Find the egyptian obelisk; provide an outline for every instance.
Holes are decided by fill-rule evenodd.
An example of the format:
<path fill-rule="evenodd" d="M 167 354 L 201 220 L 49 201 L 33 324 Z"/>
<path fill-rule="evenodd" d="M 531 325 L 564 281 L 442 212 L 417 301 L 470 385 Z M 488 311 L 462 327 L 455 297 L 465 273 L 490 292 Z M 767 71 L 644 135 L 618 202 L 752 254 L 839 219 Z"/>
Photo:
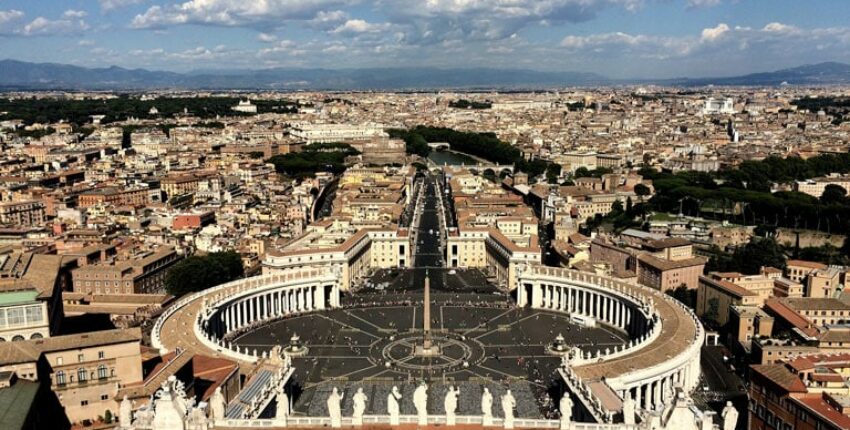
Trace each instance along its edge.
<path fill-rule="evenodd" d="M 423 349 L 427 351 L 431 349 L 432 344 L 431 343 L 430 327 L 431 321 L 430 310 L 430 281 L 427 271 L 424 283 L 424 310 L 423 314 L 424 322 L 423 332 L 424 336 L 423 343 Z"/>
<path fill-rule="evenodd" d="M 440 354 L 439 346 L 433 344 L 431 333 L 431 314 L 430 291 L 430 282 L 427 270 L 424 284 L 423 317 L 424 321 L 423 326 L 423 340 L 421 345 L 417 345 L 414 350 L 414 355 L 421 356 L 432 356 Z"/>

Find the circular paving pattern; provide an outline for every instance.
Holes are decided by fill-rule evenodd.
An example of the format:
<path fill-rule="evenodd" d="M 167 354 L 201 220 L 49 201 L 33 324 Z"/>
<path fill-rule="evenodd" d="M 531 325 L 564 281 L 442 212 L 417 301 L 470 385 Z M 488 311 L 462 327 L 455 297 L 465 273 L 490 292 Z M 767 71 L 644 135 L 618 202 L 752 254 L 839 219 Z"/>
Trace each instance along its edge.
<path fill-rule="evenodd" d="M 432 356 L 417 356 L 414 352 L 417 346 L 422 344 L 424 338 L 420 333 L 401 337 L 392 336 L 385 342 L 378 342 L 370 348 L 370 358 L 374 365 L 383 365 L 387 368 L 399 372 L 419 372 L 431 377 L 447 372 L 459 371 L 481 362 L 485 356 L 485 348 L 482 343 L 474 339 L 469 339 L 464 336 L 451 334 L 443 335 L 432 335 L 431 340 L 437 352 Z"/>
<path fill-rule="evenodd" d="M 293 381 L 301 390 L 294 400 L 294 413 L 322 414 L 326 391 L 332 387 L 349 390 L 369 386 L 376 398 L 385 397 L 382 390 L 395 385 L 412 389 L 421 380 L 442 384 L 486 384 L 494 390 L 509 386 L 520 397 L 531 399 L 544 395 L 556 378 L 555 371 L 562 359 L 547 350 L 560 333 L 566 344 L 593 353 L 627 343 L 627 334 L 604 327 L 589 328 L 570 323 L 568 315 L 548 311 L 514 307 L 508 297 L 490 294 L 432 293 L 432 342 L 439 346 L 439 353 L 432 356 L 414 355 L 413 351 L 423 340 L 422 294 L 404 294 L 386 293 L 343 303 L 345 308 L 300 315 L 268 323 L 238 336 L 233 343 L 262 353 L 275 345 L 287 345 L 292 335 L 297 334 L 309 352 L 305 356 L 293 358 L 295 370 Z M 528 400 L 526 417 L 535 417 L 536 401 Z"/>

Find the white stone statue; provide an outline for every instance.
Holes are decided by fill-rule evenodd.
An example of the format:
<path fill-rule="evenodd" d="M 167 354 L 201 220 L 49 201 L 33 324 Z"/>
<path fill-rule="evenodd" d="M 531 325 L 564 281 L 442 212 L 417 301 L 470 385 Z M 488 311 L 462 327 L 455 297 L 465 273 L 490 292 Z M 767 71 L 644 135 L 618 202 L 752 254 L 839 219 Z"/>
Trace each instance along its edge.
<path fill-rule="evenodd" d="M 516 401 L 512 394 L 509 388 L 501 398 L 501 404 L 503 412 L 504 420 L 504 428 L 509 429 L 514 429 L 514 409 L 516 406 Z"/>
<path fill-rule="evenodd" d="M 120 404 L 119 409 L 119 429 L 130 429 L 132 426 L 132 404 L 125 394 Z"/>
<path fill-rule="evenodd" d="M 492 411 L 493 397 L 489 389 L 485 387 L 482 394 L 481 403 L 481 408 L 483 416 L 483 426 L 492 426 L 493 420 Z"/>
<path fill-rule="evenodd" d="M 154 411 L 151 426 L 156 429 L 185 430 L 185 409 L 181 409 L 181 403 L 179 398 L 179 394 L 172 394 L 172 389 L 176 380 L 175 376 L 170 376 L 167 381 L 163 383 L 162 387 L 156 394 L 156 399 L 154 403 Z"/>
<path fill-rule="evenodd" d="M 331 418 L 331 427 L 336 428 L 340 428 L 342 415 L 341 408 L 341 402 L 345 394 L 340 393 L 336 387 L 333 387 L 332 391 L 327 400 L 327 404 L 330 420 Z"/>
<path fill-rule="evenodd" d="M 149 404 L 141 407 L 134 415 L 133 425 L 135 428 L 139 428 L 143 429 L 151 427 L 153 419 L 153 412 L 152 407 L 154 401 L 152 397 Z"/>
<path fill-rule="evenodd" d="M 352 421 L 353 425 L 360 426 L 363 424 L 363 416 L 365 412 L 366 408 L 366 402 L 368 401 L 368 397 L 364 393 L 362 387 L 357 389 L 356 393 L 352 396 L 353 404 L 353 410 Z"/>
<path fill-rule="evenodd" d="M 276 402 L 276 413 L 275 417 L 276 425 L 286 426 L 290 410 L 289 409 L 289 400 L 288 396 L 283 389 L 282 387 L 277 391 Z"/>
<path fill-rule="evenodd" d="M 572 415 L 573 403 L 570 397 L 569 392 L 565 392 L 562 396 L 559 404 L 560 420 L 560 426 L 561 430 L 566 430 L 570 428 L 570 426 Z"/>
<path fill-rule="evenodd" d="M 731 401 L 727 401 L 725 406 L 721 413 L 721 417 L 723 418 L 723 423 L 722 430 L 735 430 L 738 420 L 738 412 L 733 405 Z"/>
<path fill-rule="evenodd" d="M 458 402 L 459 389 L 451 386 L 448 389 L 444 402 L 444 406 L 446 415 L 446 426 L 452 426 L 456 424 L 456 413 Z"/>
<path fill-rule="evenodd" d="M 427 425 L 427 395 L 428 386 L 423 381 L 415 390 L 413 394 L 413 402 L 417 412 L 418 422 L 419 426 L 423 426 Z"/>
<path fill-rule="evenodd" d="M 225 414 L 226 402 L 220 386 L 219 385 L 214 392 L 209 401 L 210 405 L 210 419 L 215 420 L 225 419 Z"/>
<path fill-rule="evenodd" d="M 623 401 L 623 409 L 622 409 L 624 424 L 629 425 L 634 425 L 636 420 L 635 421 L 636 406 L 636 402 L 629 394 Z"/>
<path fill-rule="evenodd" d="M 399 414 L 400 416 L 399 401 L 402 397 L 398 390 L 397 386 L 393 386 L 391 391 L 388 395 L 387 400 L 387 411 L 390 417 L 390 425 L 396 426 L 400 425 Z"/>

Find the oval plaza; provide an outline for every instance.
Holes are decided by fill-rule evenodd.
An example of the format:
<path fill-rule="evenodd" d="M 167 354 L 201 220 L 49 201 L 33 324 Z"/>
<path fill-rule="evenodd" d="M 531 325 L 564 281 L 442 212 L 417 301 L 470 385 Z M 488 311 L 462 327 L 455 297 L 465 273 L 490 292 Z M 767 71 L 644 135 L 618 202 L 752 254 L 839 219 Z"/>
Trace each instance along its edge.
<path fill-rule="evenodd" d="M 439 174 L 414 175 L 407 185 L 409 216 L 407 226 L 375 224 L 365 228 L 340 220 L 317 222 L 296 247 L 281 249 L 266 258 L 262 275 L 231 282 L 181 299 L 156 321 L 151 343 L 164 351 L 189 351 L 236 360 L 245 378 L 240 393 L 228 399 L 216 395 L 207 406 L 208 421 L 217 428 L 353 427 L 364 426 L 460 426 L 514 428 L 616 429 L 714 429 L 715 412 L 699 410 L 690 396 L 700 379 L 700 349 L 705 339 L 704 329 L 691 310 L 658 290 L 604 275 L 542 265 L 536 242 L 517 239 L 517 230 L 462 222 L 445 200 L 464 186 Z M 172 390 L 171 400 L 163 400 L 163 410 L 179 400 Z M 155 428 L 152 421 L 137 428 Z M 481 261 L 463 266 L 459 261 Z"/>

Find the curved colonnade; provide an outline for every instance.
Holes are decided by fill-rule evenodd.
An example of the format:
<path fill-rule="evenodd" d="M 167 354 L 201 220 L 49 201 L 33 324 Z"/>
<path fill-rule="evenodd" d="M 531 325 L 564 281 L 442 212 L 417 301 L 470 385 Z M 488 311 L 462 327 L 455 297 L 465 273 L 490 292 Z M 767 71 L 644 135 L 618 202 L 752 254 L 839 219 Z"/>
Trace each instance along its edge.
<path fill-rule="evenodd" d="M 239 333 L 285 317 L 340 307 L 340 285 L 341 277 L 336 270 L 306 268 L 237 280 L 188 296 L 169 307 L 157 321 L 151 333 L 152 345 L 164 352 L 176 349 L 192 348 L 207 354 L 220 354 L 244 363 L 252 364 L 265 357 L 265 353 L 258 355 L 257 350 L 249 351 L 226 340 Z M 175 331 L 188 323 L 192 324 L 193 339 L 188 339 L 175 335 Z"/>
<path fill-rule="evenodd" d="M 586 392 L 595 394 L 596 399 L 589 399 L 589 403 L 598 407 L 600 415 L 605 416 L 620 411 L 623 399 L 632 398 L 640 409 L 655 410 L 673 400 L 668 398 L 677 386 L 690 393 L 698 385 L 700 370 L 700 349 L 704 341 L 705 333 L 696 315 L 681 303 L 656 290 L 593 274 L 543 266 L 531 266 L 522 269 L 517 280 L 518 304 L 587 318 L 627 333 L 632 340 L 624 347 L 606 351 L 593 356 L 582 354 L 570 357 L 567 374 L 589 388 Z M 604 399 L 608 388 L 620 399 L 614 402 Z"/>
<path fill-rule="evenodd" d="M 700 350 L 705 334 L 696 316 L 682 304 L 655 290 L 588 273 L 534 265 L 519 268 L 517 276 L 517 305 L 565 313 L 578 322 L 606 325 L 628 334 L 632 340 L 626 345 L 592 355 L 573 350 L 564 373 L 566 378 L 579 383 L 579 389 L 598 416 L 608 421 L 622 409 L 622 401 L 627 398 L 635 400 L 637 407 L 654 411 L 671 401 L 669 395 L 678 386 L 686 392 L 692 391 L 698 383 Z M 340 275 L 335 270 L 306 268 L 239 280 L 187 296 L 168 308 L 155 324 L 151 336 L 153 346 L 164 351 L 189 348 L 201 353 L 224 356 L 249 364 L 255 364 L 265 356 L 238 347 L 227 340 L 235 335 L 283 317 L 340 307 Z M 181 336 L 190 325 L 192 335 Z"/>

